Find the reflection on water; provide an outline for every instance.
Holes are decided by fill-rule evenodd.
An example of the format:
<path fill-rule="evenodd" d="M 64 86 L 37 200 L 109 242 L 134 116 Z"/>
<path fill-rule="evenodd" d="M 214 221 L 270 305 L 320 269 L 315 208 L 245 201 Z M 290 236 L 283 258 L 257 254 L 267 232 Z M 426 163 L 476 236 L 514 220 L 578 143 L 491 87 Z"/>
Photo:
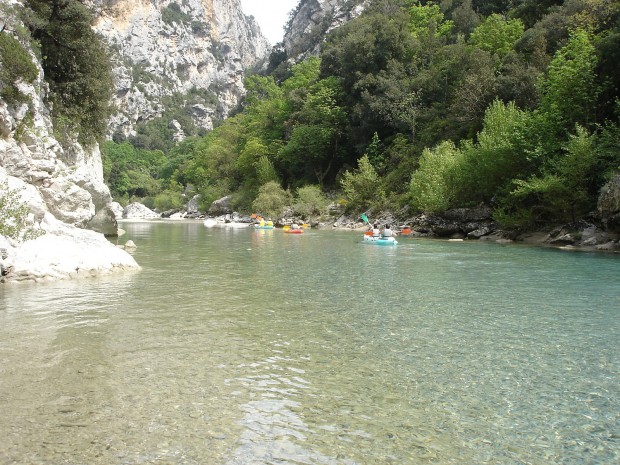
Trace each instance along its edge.
<path fill-rule="evenodd" d="M 0 464 L 337 464 L 608 464 L 620 462 L 620 398 L 618 389 L 620 326 L 620 261 L 618 257 L 475 243 L 449 243 L 403 239 L 395 249 L 363 245 L 350 233 L 309 231 L 301 237 L 270 230 L 207 229 L 199 222 L 176 224 L 129 223 L 126 237 L 138 245 L 135 255 L 143 271 L 96 279 L 0 288 Z"/>

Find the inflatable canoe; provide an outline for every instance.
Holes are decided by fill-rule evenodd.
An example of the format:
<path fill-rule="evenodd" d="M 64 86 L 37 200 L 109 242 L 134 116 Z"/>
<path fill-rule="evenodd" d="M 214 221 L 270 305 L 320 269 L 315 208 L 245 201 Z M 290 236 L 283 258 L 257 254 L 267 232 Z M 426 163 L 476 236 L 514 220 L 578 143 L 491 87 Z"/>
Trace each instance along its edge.
<path fill-rule="evenodd" d="M 364 235 L 363 238 L 363 242 L 365 243 L 379 245 L 390 245 L 388 246 L 396 245 L 398 242 L 392 237 L 385 237 L 387 238 L 379 237 L 374 237 L 370 235 Z"/>

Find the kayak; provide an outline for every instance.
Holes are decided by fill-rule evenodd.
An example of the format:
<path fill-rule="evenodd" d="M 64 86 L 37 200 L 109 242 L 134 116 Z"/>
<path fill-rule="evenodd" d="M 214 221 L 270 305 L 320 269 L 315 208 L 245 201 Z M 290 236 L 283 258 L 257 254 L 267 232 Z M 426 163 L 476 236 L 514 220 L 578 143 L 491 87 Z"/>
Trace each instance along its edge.
<path fill-rule="evenodd" d="M 375 237 L 367 235 L 363 235 L 363 242 L 365 243 L 379 245 L 388 245 L 392 246 L 398 244 L 398 242 L 392 237 L 385 237 L 387 238 L 379 237 Z"/>
<path fill-rule="evenodd" d="M 255 225 L 254 228 L 260 230 L 269 230 L 274 229 L 274 226 L 272 225 L 266 225 L 262 226 L 258 225 Z"/>
<path fill-rule="evenodd" d="M 284 228 L 283 229 L 284 233 L 291 234 L 303 234 L 305 230 L 301 229 L 291 229 L 286 227 Z"/>

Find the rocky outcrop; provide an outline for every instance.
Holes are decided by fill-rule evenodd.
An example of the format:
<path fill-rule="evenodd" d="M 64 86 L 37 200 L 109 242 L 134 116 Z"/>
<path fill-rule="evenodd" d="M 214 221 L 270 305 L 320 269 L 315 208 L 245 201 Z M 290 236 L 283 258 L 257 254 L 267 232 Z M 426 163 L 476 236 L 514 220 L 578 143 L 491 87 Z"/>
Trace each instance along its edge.
<path fill-rule="evenodd" d="M 20 81 L 15 83 L 23 97 L 20 101 L 8 103 L 0 98 L 0 164 L 4 178 L 14 178 L 35 187 L 39 196 L 36 207 L 52 214 L 58 219 L 68 224 L 84 228 L 88 227 L 99 232 L 112 235 L 116 233 L 116 223 L 109 208 L 112 199 L 108 188 L 104 183 L 101 157 L 97 143 L 87 148 L 81 145 L 68 134 L 64 135 L 69 139 L 62 144 L 56 139 L 53 125 L 45 100 L 48 90 L 37 55 L 31 48 L 30 43 L 21 41 L 22 45 L 28 52 L 38 71 L 37 77 L 30 83 Z M 11 25 L 2 34 L 15 34 L 14 38 L 20 39 L 16 32 L 23 26 L 17 16 L 6 20 Z M 12 2 L 15 8 L 11 13 L 15 15 L 22 6 L 20 2 Z"/>
<path fill-rule="evenodd" d="M 110 44 L 115 59 L 116 91 L 115 102 L 120 111 L 110 122 L 110 133 L 117 132 L 126 136 L 135 134 L 135 125 L 162 115 L 167 99 L 175 95 L 184 100 L 184 105 L 198 127 L 212 129 L 213 119 L 222 119 L 237 104 L 244 93 L 243 80 L 245 71 L 267 57 L 270 47 L 253 18 L 243 15 L 240 0 L 114 0 L 90 0 L 97 16 L 94 28 Z M 174 138 L 179 141 L 185 136 L 177 121 L 169 121 L 175 131 Z"/>
<path fill-rule="evenodd" d="M 126 268 L 137 269 L 138 265 L 129 254 L 111 244 L 103 235 L 117 235 L 117 223 L 111 208 L 112 197 L 104 182 L 101 156 L 97 144 L 87 147 L 81 145 L 66 132 L 63 145 L 57 140 L 49 110 L 45 104 L 48 88 L 39 62 L 29 43 L 20 38 L 18 31 L 23 27 L 17 14 L 24 7 L 20 1 L 7 1 L 15 9 L 3 9 L 3 14 L 11 14 L 2 19 L 9 25 L 1 34 L 10 34 L 23 45 L 36 69 L 36 78 L 30 82 L 1 83 L 17 86 L 22 98 L 8 102 L 0 98 L 0 196 L 7 196 L 9 192 L 19 194 L 19 203 L 30 211 L 29 219 L 33 227 L 45 232 L 43 236 L 24 242 L 0 236 L 3 252 L 1 282 L 32 280 L 36 281 L 106 273 Z M 4 210 L 2 219 L 11 221 L 11 212 Z"/>
<path fill-rule="evenodd" d="M 139 270 L 140 268 L 131 255 L 124 250 L 112 244 L 101 234 L 67 225 L 47 216 L 41 226 L 50 230 L 42 236 L 22 244 L 8 241 L 6 237 L 0 236 L 0 246 L 4 257 L 1 261 L 1 271 L 0 283 L 14 283 L 28 281 L 38 282 L 98 276 L 120 271 Z"/>
<path fill-rule="evenodd" d="M 22 242 L 0 235 L 0 248 L 2 252 L 0 260 L 0 283 L 10 283 L 29 281 L 45 281 L 95 276 L 119 271 L 138 270 L 139 266 L 130 254 L 115 246 L 100 233 L 90 230 L 83 229 L 59 220 L 50 212 L 45 201 L 35 186 L 15 177 L 5 175 L 7 170 L 0 169 L 0 195 L 7 192 L 2 192 L 6 187 L 20 196 L 19 202 L 30 207 L 30 226 L 28 226 L 43 234 L 35 239 Z"/>
<path fill-rule="evenodd" d="M 231 205 L 232 196 L 225 196 L 225 197 L 215 200 L 211 205 L 208 211 L 209 215 L 215 216 L 228 214 L 233 212 Z"/>
<path fill-rule="evenodd" d="M 295 62 L 299 62 L 310 56 L 318 56 L 322 43 L 327 33 L 344 23 L 360 15 L 369 2 L 365 0 L 300 0 L 298 5 L 292 14 L 286 29 L 283 41 L 287 56 Z"/>

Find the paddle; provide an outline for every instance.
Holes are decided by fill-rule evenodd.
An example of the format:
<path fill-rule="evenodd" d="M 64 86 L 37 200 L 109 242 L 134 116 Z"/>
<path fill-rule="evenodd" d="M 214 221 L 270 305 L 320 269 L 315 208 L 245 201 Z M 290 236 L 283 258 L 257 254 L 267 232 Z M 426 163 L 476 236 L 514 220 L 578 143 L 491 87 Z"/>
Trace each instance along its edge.
<path fill-rule="evenodd" d="M 360 215 L 360 217 L 364 222 L 366 224 L 370 226 L 370 223 L 368 217 L 364 213 Z M 373 236 L 373 232 L 371 231 L 367 231 L 363 234 L 366 236 Z"/>

